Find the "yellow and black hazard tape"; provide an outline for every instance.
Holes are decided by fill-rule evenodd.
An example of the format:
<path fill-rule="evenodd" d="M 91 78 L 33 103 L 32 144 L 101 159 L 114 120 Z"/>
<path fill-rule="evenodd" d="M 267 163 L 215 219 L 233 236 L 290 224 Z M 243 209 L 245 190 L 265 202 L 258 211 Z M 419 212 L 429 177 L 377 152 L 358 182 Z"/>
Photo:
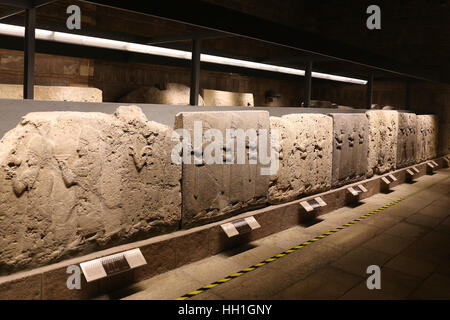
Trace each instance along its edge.
<path fill-rule="evenodd" d="M 340 231 L 344 230 L 349 227 L 389 208 L 397 204 L 406 198 L 399 198 L 401 199 L 392 202 L 378 209 L 366 214 L 343 225 L 337 227 L 325 233 L 283 252 L 265 260 L 250 267 L 243 269 L 242 270 L 210 284 L 202 287 L 196 290 L 186 294 L 180 297 L 175 300 L 186 300 L 207 291 L 220 285 L 228 282 L 243 275 L 253 271 L 261 267 L 277 260 L 299 250 L 331 235 Z"/>
<path fill-rule="evenodd" d="M 345 229 L 372 216 L 381 212 L 397 204 L 402 201 L 415 195 L 440 183 L 446 180 L 450 177 L 447 177 L 433 184 L 419 190 L 407 196 L 394 201 L 380 208 L 366 214 L 343 225 L 337 227 L 325 233 L 283 252 L 245 269 L 205 286 L 184 295 L 175 300 L 186 300 L 198 295 L 232 280 L 257 269 L 299 250 L 329 236 Z"/>

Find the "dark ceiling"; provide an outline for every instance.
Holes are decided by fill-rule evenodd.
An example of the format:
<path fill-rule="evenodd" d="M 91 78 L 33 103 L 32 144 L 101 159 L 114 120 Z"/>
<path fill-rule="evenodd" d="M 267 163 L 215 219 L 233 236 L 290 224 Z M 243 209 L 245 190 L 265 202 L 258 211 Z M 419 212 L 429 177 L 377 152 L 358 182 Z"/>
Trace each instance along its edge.
<path fill-rule="evenodd" d="M 441 81 L 450 83 L 450 0 L 400 0 L 370 1 L 360 0 L 356 1 L 334 0 L 300 1 L 296 0 L 205 0 L 205 1 L 247 13 L 297 29 L 319 34 L 325 38 L 375 53 L 399 62 L 438 72 Z M 365 26 L 368 15 L 366 11 L 367 7 L 373 4 L 380 6 L 382 21 L 381 30 L 370 31 Z"/>

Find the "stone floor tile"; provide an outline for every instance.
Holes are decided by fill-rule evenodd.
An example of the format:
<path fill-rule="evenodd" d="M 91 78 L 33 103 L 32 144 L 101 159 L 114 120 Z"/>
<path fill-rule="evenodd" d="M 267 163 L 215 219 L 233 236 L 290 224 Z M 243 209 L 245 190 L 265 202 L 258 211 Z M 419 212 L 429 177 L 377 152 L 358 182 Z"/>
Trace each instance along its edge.
<path fill-rule="evenodd" d="M 426 278 L 436 269 L 436 265 L 432 264 L 432 263 L 421 260 L 419 260 L 409 257 L 402 255 L 398 255 L 400 256 L 395 257 L 386 264 L 386 266 L 394 270 L 398 271 L 420 278 Z"/>
<path fill-rule="evenodd" d="M 422 299 L 426 300 L 430 299 L 437 300 L 450 300 L 450 277 L 438 274 L 434 274 L 428 278 L 410 297 L 412 299 Z"/>
<path fill-rule="evenodd" d="M 340 299 L 349 300 L 382 300 L 407 299 L 412 292 L 416 289 L 421 282 L 421 279 L 384 267 L 386 268 L 381 268 L 381 290 L 376 289 L 372 290 L 368 290 L 366 281 L 364 281 L 343 295 Z"/>
<path fill-rule="evenodd" d="M 241 278 L 234 279 L 211 290 L 213 294 L 220 296 L 227 300 L 262 300 L 271 299 L 279 291 L 287 287 L 292 283 L 292 279 L 287 275 L 272 269 L 265 267 L 260 268 L 247 274 Z"/>
<path fill-rule="evenodd" d="M 418 211 L 418 213 L 429 216 L 443 219 L 443 220 L 449 216 L 450 216 L 450 212 L 449 207 L 442 206 L 437 204 L 432 204 Z"/>
<path fill-rule="evenodd" d="M 439 225 L 442 220 L 438 218 L 421 214 L 422 213 L 418 213 L 408 217 L 405 221 L 405 222 L 429 228 L 434 228 L 438 225 Z"/>
<path fill-rule="evenodd" d="M 400 222 L 386 231 L 386 233 L 395 236 L 407 239 L 416 239 L 424 235 L 428 232 L 429 229 L 423 227 L 408 223 L 404 222 Z"/>
<path fill-rule="evenodd" d="M 358 223 L 346 229 L 340 231 L 320 241 L 326 244 L 343 250 L 349 250 L 368 241 L 372 238 L 381 233 L 383 230 L 367 224 L 360 224 Z"/>
<path fill-rule="evenodd" d="M 382 266 L 393 256 L 382 252 L 372 250 L 365 248 L 359 247 L 351 251 L 341 258 L 331 264 L 333 267 L 338 268 L 344 271 L 349 273 L 354 274 L 360 277 L 365 277 L 367 274 L 367 268 L 372 265 Z"/>
<path fill-rule="evenodd" d="M 369 241 L 363 245 L 363 247 L 392 255 L 396 255 L 412 244 L 414 240 L 397 237 L 386 233 L 384 233 L 377 236 Z"/>
<path fill-rule="evenodd" d="M 123 298 L 125 300 L 172 300 L 177 298 L 202 286 L 203 284 L 191 278 L 180 270 L 176 269 L 176 270 L 163 274 L 142 282 L 131 287 L 124 289 L 129 292 L 135 292 Z"/>

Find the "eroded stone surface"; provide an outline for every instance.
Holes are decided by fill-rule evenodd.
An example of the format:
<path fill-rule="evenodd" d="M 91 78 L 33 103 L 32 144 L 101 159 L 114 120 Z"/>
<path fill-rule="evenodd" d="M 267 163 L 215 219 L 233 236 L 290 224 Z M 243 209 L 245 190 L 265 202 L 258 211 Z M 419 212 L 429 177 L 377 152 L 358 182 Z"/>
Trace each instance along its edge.
<path fill-rule="evenodd" d="M 367 175 L 368 163 L 367 154 L 368 156 L 368 121 L 365 114 L 330 114 L 333 119 L 333 132 L 334 136 L 333 143 L 333 158 L 332 181 L 332 186 L 337 187 L 364 179 Z"/>
<path fill-rule="evenodd" d="M 54 101 L 90 102 L 102 102 L 102 91 L 96 88 L 82 87 L 46 86 L 35 86 L 35 100 Z M 0 98 L 9 99 L 23 99 L 23 85 L 10 85 L 0 84 Z"/>
<path fill-rule="evenodd" d="M 371 176 L 374 174 L 383 174 L 390 171 L 395 170 L 397 161 L 397 150 L 398 128 L 398 112 L 392 111 L 373 110 L 366 112 L 369 124 L 368 151 L 368 175 Z"/>
<path fill-rule="evenodd" d="M 37 267 L 65 258 L 87 253 L 122 243 L 174 230 L 178 227 L 181 216 L 181 195 L 180 190 L 181 166 L 173 165 L 170 156 L 173 145 L 170 128 L 148 120 L 138 107 L 118 107 L 115 114 L 64 112 L 32 113 L 27 115 L 17 127 L 6 134 L 0 143 L 0 248 L 0 274 L 26 268 Z"/>
<path fill-rule="evenodd" d="M 277 174 L 272 176 L 269 191 L 269 202 L 274 204 L 291 201 L 298 198 L 302 195 L 317 193 L 325 191 L 331 188 L 332 164 L 332 154 L 333 122 L 331 117 L 325 115 L 315 114 L 293 114 L 281 117 L 271 117 L 270 120 L 272 132 L 276 129 L 279 135 L 279 170 Z"/>
<path fill-rule="evenodd" d="M 337 104 L 330 101 L 312 100 L 311 100 L 309 104 L 309 107 L 312 108 L 328 108 L 328 109 L 332 108 L 334 109 L 338 107 L 338 105 Z M 302 103 L 302 106 L 304 106 L 304 103 Z"/>
<path fill-rule="evenodd" d="M 438 143 L 438 118 L 434 115 L 418 115 L 417 118 L 418 127 L 417 140 L 417 161 L 420 162 L 436 158 L 437 157 Z"/>
<path fill-rule="evenodd" d="M 417 135 L 418 129 L 417 122 L 417 118 L 416 114 L 412 113 L 398 113 L 399 118 L 398 125 L 397 165 L 398 169 L 402 168 L 416 164 L 417 158 Z"/>
<path fill-rule="evenodd" d="M 241 106 L 254 107 L 254 97 L 252 93 L 245 93 L 222 91 L 217 90 L 203 89 L 203 97 L 205 102 L 205 106 Z"/>
<path fill-rule="evenodd" d="M 233 155 L 233 164 L 194 164 L 193 155 L 190 164 L 183 163 L 182 192 L 183 199 L 182 218 L 182 226 L 187 227 L 221 219 L 239 212 L 263 205 L 267 202 L 267 194 L 269 185 L 270 175 L 261 175 L 261 163 L 255 164 L 249 164 L 248 157 L 249 140 L 245 141 L 247 147 L 245 164 L 236 164 L 236 157 L 237 147 Z M 177 114 L 175 125 L 175 129 L 184 129 L 190 132 L 191 137 L 193 137 L 194 121 L 201 121 L 203 132 L 212 129 L 218 129 L 226 138 L 226 129 L 253 129 L 257 130 L 261 129 L 270 130 L 269 117 L 268 111 L 236 111 L 234 112 L 189 112 Z M 201 152 L 197 152 L 196 156 L 204 155 L 209 143 L 204 142 Z M 226 145 L 225 139 L 222 150 Z"/>
<path fill-rule="evenodd" d="M 120 101 L 126 103 L 141 103 L 156 104 L 179 105 L 190 105 L 190 88 L 184 85 L 176 83 L 167 83 L 164 88 L 150 87 L 151 88 L 146 87 L 135 90 L 130 93 L 121 99 Z M 199 106 L 204 106 L 203 98 L 199 94 Z"/>

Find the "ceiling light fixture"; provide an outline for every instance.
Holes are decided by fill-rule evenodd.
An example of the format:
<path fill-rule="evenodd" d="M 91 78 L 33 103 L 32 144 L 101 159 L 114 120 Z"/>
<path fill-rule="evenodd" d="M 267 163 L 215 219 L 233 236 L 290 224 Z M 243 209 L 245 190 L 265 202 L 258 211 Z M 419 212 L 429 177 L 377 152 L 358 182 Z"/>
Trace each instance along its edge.
<path fill-rule="evenodd" d="M 180 50 L 171 49 L 154 46 L 120 41 L 60 32 L 46 30 L 40 29 L 36 29 L 36 39 L 41 40 L 52 41 L 77 45 L 88 46 L 132 52 L 146 54 L 162 56 L 181 59 L 191 60 L 191 52 Z M 295 75 L 304 76 L 305 72 L 304 70 L 242 60 L 223 57 L 205 54 L 201 54 L 201 61 L 203 62 L 233 66 L 261 70 Z M 312 72 L 312 77 L 315 78 L 342 82 L 365 85 L 368 83 L 364 80 L 316 72 Z M 25 31 L 25 27 L 5 24 L 0 24 L 0 34 L 19 37 L 24 37 Z"/>

